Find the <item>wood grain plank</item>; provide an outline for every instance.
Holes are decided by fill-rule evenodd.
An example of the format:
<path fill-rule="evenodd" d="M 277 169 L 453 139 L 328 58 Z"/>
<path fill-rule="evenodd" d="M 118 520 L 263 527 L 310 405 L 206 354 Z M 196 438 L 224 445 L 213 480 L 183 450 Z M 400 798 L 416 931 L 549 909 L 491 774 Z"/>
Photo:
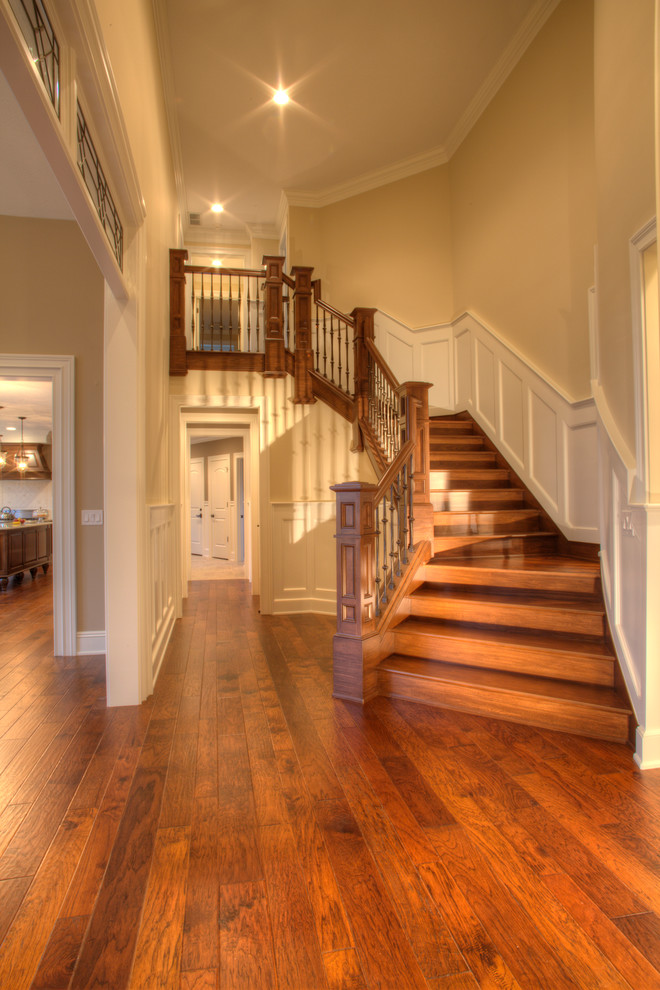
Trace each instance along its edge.
<path fill-rule="evenodd" d="M 219 915 L 220 949 L 219 986 L 239 990 L 279 990 L 265 885 L 262 881 L 254 883 L 225 885 L 220 886 L 220 906 Z"/>
<path fill-rule="evenodd" d="M 59 918 L 54 927 L 35 976 L 32 982 L 30 990 L 64 990 L 68 987 L 88 922 L 88 917 L 77 917 L 73 918 Z"/>
<path fill-rule="evenodd" d="M 210 970 L 202 970 L 181 972 L 179 990 L 216 990 L 217 986 L 217 973 L 215 969 Z"/>
<path fill-rule="evenodd" d="M 190 829 L 180 827 L 157 830 L 149 878 L 137 940 L 129 986 L 141 990 L 178 990 L 182 934 L 184 916 L 190 835 Z"/>
<path fill-rule="evenodd" d="M 631 987 L 642 987 L 646 990 L 660 990 L 660 974 L 632 944 L 621 931 L 569 877 L 562 874 L 546 877 L 545 881 L 554 894 L 598 948 L 604 953 Z"/>
<path fill-rule="evenodd" d="M 324 953 L 323 958 L 329 990 L 367 990 L 367 985 L 364 978 L 357 951 L 353 948 L 349 949 L 336 950 Z"/>
<path fill-rule="evenodd" d="M 319 990 L 327 986 L 311 905 L 307 893 L 293 835 L 289 826 L 272 825 L 259 828 L 259 844 L 264 870 L 279 987 L 283 990 L 299 990 L 303 987 L 313 987 Z"/>
<path fill-rule="evenodd" d="M 93 815 L 91 811 L 81 809 L 66 816 L 58 828 L 51 846 L 26 894 L 0 947 L 0 986 L 10 987 L 14 990 L 28 990 L 37 969 L 40 959 L 57 919 L 60 907 L 75 867 L 92 825 Z"/>
<path fill-rule="evenodd" d="M 181 971 L 212 971 L 218 964 L 218 938 L 217 923 L 219 895 L 217 828 L 218 818 L 218 806 L 217 797 L 196 799 L 194 806 L 190 842 L 190 850 L 181 959 Z"/>
<path fill-rule="evenodd" d="M 660 971 L 660 917 L 655 913 L 648 912 L 643 914 L 613 919 L 617 926 L 656 970 Z"/>

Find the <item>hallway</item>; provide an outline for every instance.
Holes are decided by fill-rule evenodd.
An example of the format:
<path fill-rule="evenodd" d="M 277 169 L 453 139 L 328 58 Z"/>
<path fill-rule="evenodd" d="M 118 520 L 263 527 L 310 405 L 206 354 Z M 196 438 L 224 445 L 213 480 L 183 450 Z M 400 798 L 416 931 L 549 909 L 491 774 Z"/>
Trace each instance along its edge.
<path fill-rule="evenodd" d="M 245 581 L 193 582 L 153 697 L 139 708 L 105 709 L 102 658 L 53 658 L 50 637 L 51 580 L 47 576 L 8 589 L 0 604 L 0 986 L 18 990 L 57 988 L 224 990 L 351 988 L 470 990 L 479 987 L 633 990 L 660 988 L 660 770 L 640 774 L 624 747 L 381 699 L 362 709 L 330 698 L 332 618 L 309 615 L 261 617 Z"/>

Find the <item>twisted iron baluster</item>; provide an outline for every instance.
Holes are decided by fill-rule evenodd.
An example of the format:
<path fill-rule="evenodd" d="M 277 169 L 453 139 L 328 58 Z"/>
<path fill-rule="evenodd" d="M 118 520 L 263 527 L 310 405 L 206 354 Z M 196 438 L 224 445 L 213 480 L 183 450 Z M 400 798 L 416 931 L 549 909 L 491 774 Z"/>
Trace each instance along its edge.
<path fill-rule="evenodd" d="M 242 292 L 242 277 L 238 276 L 238 299 L 237 322 L 237 350 L 241 351 L 241 314 Z"/>
<path fill-rule="evenodd" d="M 211 272 L 211 300 L 210 298 L 211 306 L 211 322 L 210 326 L 211 332 L 211 350 L 214 350 L 214 284 L 214 276 Z"/>
<path fill-rule="evenodd" d="M 339 320 L 337 321 L 338 327 L 338 384 L 341 389 L 342 375 L 342 349 L 341 326 L 341 321 Z"/>
<path fill-rule="evenodd" d="M 413 525 L 414 521 L 413 514 L 414 490 L 413 455 L 410 456 L 409 476 L 409 488 L 408 525 L 410 540 L 408 549 L 411 555 L 414 549 L 414 542 Z"/>
<path fill-rule="evenodd" d="M 330 355 L 331 371 L 331 375 L 330 380 L 334 383 L 334 318 L 331 312 L 330 317 L 330 339 L 331 351 Z"/>
<path fill-rule="evenodd" d="M 379 521 L 379 508 L 377 504 L 375 511 L 375 529 L 376 533 L 375 544 L 375 583 L 376 587 L 375 591 L 376 595 L 375 612 L 377 618 L 380 614 L 380 591 L 381 579 L 379 575 L 380 536 Z"/>
<path fill-rule="evenodd" d="M 323 314 L 323 349 L 324 365 L 323 374 L 327 379 L 327 350 L 326 327 L 326 313 L 324 309 Z"/>
<path fill-rule="evenodd" d="M 387 604 L 388 600 L 387 592 L 388 584 L 388 577 L 387 573 L 388 567 L 387 563 L 388 557 L 387 522 L 388 524 L 387 513 L 387 498 L 385 494 L 383 497 L 383 511 L 382 515 L 383 525 L 383 562 L 382 566 L 383 576 L 383 604 Z"/>
<path fill-rule="evenodd" d="M 193 273 L 191 276 L 191 332 L 192 350 L 199 349 L 199 347 L 195 347 L 196 336 L 195 327 L 195 277 Z"/>
<path fill-rule="evenodd" d="M 389 555 L 390 559 L 390 581 L 389 585 L 390 589 L 394 589 L 395 565 L 396 555 L 394 533 L 395 512 L 394 499 L 394 487 L 391 483 L 390 488 L 390 551 Z"/>
<path fill-rule="evenodd" d="M 402 560 L 405 567 L 408 563 L 408 550 L 407 543 L 408 527 L 407 523 L 408 511 L 409 487 L 408 478 L 408 469 L 405 463 L 402 469 L 402 528 L 401 532 L 402 538 Z"/>
<path fill-rule="evenodd" d="M 200 329 L 201 349 L 204 349 L 204 332 L 205 328 L 204 319 L 204 304 L 205 300 L 204 285 L 204 272 L 201 275 L 201 285 L 200 308 Z"/>
<path fill-rule="evenodd" d="M 246 280 L 247 302 L 247 351 L 250 352 L 251 348 L 251 293 L 250 288 L 251 282 L 251 278 L 249 275 Z"/>
<path fill-rule="evenodd" d="M 319 372 L 320 363 L 319 360 L 320 352 L 319 323 L 319 309 L 318 305 L 315 305 L 316 315 L 315 321 L 316 333 L 316 371 Z"/>

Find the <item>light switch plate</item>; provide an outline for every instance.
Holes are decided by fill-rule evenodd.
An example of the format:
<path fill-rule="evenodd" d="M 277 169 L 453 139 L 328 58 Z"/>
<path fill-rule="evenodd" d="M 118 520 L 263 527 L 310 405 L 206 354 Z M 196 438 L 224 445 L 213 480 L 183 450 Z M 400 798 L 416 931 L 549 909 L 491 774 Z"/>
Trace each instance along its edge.
<path fill-rule="evenodd" d="M 103 510 L 97 509 L 99 510 L 82 510 L 81 517 L 81 525 L 103 525 Z"/>

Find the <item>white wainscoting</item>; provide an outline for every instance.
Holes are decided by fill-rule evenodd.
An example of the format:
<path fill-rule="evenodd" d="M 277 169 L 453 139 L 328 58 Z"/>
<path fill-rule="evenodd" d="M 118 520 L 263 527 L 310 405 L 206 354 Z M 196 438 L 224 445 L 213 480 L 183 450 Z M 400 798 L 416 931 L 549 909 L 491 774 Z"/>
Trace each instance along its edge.
<path fill-rule="evenodd" d="M 376 313 L 376 342 L 399 381 L 421 380 L 435 383 L 428 394 L 431 415 L 467 410 L 475 418 L 569 540 L 598 542 L 598 445 L 595 404 L 592 398 L 572 402 L 491 330 L 469 313 L 451 323 L 413 331 L 385 314 Z"/>
<path fill-rule="evenodd" d="M 272 613 L 316 612 L 336 614 L 336 578 L 335 501 L 307 501 L 303 502 L 271 502 L 271 532 L 272 536 L 273 588 Z"/>
<path fill-rule="evenodd" d="M 148 506 L 149 524 L 149 564 L 148 577 L 150 592 L 149 624 L 152 674 L 154 684 L 158 675 L 171 634 L 175 619 L 175 506 L 170 504 Z"/>

